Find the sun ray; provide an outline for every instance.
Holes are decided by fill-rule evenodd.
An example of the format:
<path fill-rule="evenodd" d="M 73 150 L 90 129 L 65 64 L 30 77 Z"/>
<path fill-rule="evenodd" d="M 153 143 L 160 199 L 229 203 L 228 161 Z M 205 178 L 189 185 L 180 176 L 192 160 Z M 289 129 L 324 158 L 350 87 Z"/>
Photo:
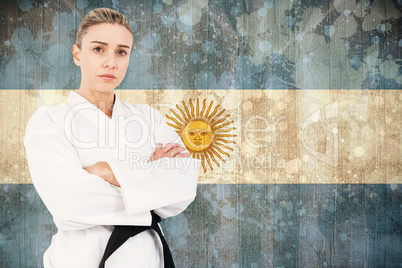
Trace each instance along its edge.
<path fill-rule="evenodd" d="M 230 157 L 230 155 L 222 150 L 218 147 L 214 145 L 213 144 L 211 150 L 214 150 L 212 148 L 216 149 L 217 150 L 221 153 L 226 155 L 226 156 Z M 221 158 L 218 154 L 218 157 L 222 159 L 222 161 L 226 162 Z M 234 150 L 231 148 L 230 148 L 230 149 Z"/>
<path fill-rule="evenodd" d="M 225 132 L 229 132 L 229 131 L 237 129 L 234 127 L 232 127 L 228 129 L 223 129 L 215 130 L 215 133 Z"/>
<path fill-rule="evenodd" d="M 197 97 L 196 110 L 196 115 L 198 118 L 199 114 L 199 100 Z"/>
<path fill-rule="evenodd" d="M 208 120 L 210 120 L 212 116 L 216 113 L 218 108 L 219 108 L 220 105 L 216 105 L 216 106 L 212 114 L 208 116 Z"/>
<path fill-rule="evenodd" d="M 202 158 L 201 163 L 202 166 L 204 170 L 204 172 L 205 174 L 207 170 L 205 166 L 205 162 L 204 159 L 205 159 L 204 155 L 201 155 Z"/>
<path fill-rule="evenodd" d="M 172 124 L 168 122 L 167 123 L 168 125 L 177 129 L 181 130 L 181 128 L 179 126 Z"/>
<path fill-rule="evenodd" d="M 217 134 L 216 137 L 235 137 L 238 135 L 232 134 Z"/>
<path fill-rule="evenodd" d="M 226 162 L 214 149 L 213 147 L 215 146 L 211 145 L 212 146 L 208 148 L 211 152 L 217 156 L 221 161 Z M 230 155 L 226 153 L 221 150 L 220 150 L 221 152 L 229 157 Z M 216 147 L 215 147 L 215 148 L 219 149 Z"/>
<path fill-rule="evenodd" d="M 213 168 L 211 164 L 210 160 L 208 156 L 209 155 L 204 153 L 205 159 L 207 160 L 208 164 L 212 171 L 213 171 Z"/>
<path fill-rule="evenodd" d="M 224 111 L 225 113 L 226 109 L 224 109 L 212 119 L 211 118 L 210 122 L 213 123 L 219 118 L 219 116 L 223 114 Z"/>
<path fill-rule="evenodd" d="M 206 106 L 205 107 L 206 99 L 204 99 L 203 102 L 203 107 L 201 111 L 200 116 L 203 116 L 203 114 L 205 110 Z"/>
<path fill-rule="evenodd" d="M 213 102 L 212 100 L 204 116 L 206 119 L 208 116 L 208 115 L 213 103 Z"/>
<path fill-rule="evenodd" d="M 210 122 L 212 123 L 211 127 L 213 127 L 218 124 L 223 122 L 226 118 L 230 116 L 228 113 L 225 117 L 220 120 L 215 122 L 213 121 Z"/>
<path fill-rule="evenodd" d="M 172 109 L 169 110 L 184 124 L 187 122 L 185 121 Z"/>
<path fill-rule="evenodd" d="M 182 101 L 183 105 L 188 116 L 188 118 L 192 118 L 190 113 L 184 101 Z"/>
<path fill-rule="evenodd" d="M 183 124 L 182 124 L 179 122 L 174 118 L 167 115 L 166 116 L 167 118 L 175 122 L 178 127 L 179 125 L 180 129 L 183 128 Z"/>
<path fill-rule="evenodd" d="M 181 113 L 184 118 L 184 119 L 187 123 L 189 120 L 186 116 L 183 110 L 177 105 L 176 106 L 176 107 Z"/>
<path fill-rule="evenodd" d="M 219 167 L 220 167 L 220 165 L 216 160 L 213 155 L 209 147 L 207 150 L 206 148 L 206 151 L 210 156 L 213 162 Z"/>
<path fill-rule="evenodd" d="M 189 102 L 191 107 L 191 116 L 194 117 L 195 116 L 194 111 L 194 107 L 192 102 L 190 98 Z"/>
<path fill-rule="evenodd" d="M 230 121 L 232 122 L 228 122 L 224 124 L 222 124 L 214 128 L 216 129 L 213 130 L 217 130 L 230 124 L 234 122 L 235 121 Z"/>
<path fill-rule="evenodd" d="M 215 142 L 215 144 L 227 149 L 232 150 L 230 151 L 234 151 L 234 149 L 223 144 L 218 142 Z"/>
<path fill-rule="evenodd" d="M 231 143 L 236 144 L 236 142 L 234 141 L 229 141 L 224 139 L 218 138 L 214 139 L 217 141 L 221 141 L 227 143 Z"/>

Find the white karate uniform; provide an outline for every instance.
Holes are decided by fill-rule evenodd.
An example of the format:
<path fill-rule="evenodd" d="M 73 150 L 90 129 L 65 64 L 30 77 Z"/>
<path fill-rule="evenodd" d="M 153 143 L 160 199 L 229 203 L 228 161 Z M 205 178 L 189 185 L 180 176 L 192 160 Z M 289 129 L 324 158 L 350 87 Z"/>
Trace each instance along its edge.
<path fill-rule="evenodd" d="M 95 106 L 77 93 L 71 92 L 66 102 L 56 106 L 48 106 L 40 107 L 29 120 L 24 141 L 32 180 L 40 196 L 52 215 L 58 230 L 44 256 L 44 267 L 89 268 L 98 267 L 114 225 L 151 225 L 150 211 L 153 210 L 163 218 L 174 216 L 182 212 L 195 198 L 200 161 L 189 157 L 183 158 L 164 158 L 148 162 L 155 150 L 157 143 L 166 144 L 172 142 L 182 143 L 177 134 L 166 124 L 164 119 L 156 110 L 145 104 L 132 104 L 115 99 L 112 118 L 108 117 Z M 127 240 L 106 262 L 106 267 L 124 268 L 129 267 L 163 267 L 162 245 L 156 233 L 151 229 Z M 109 164 L 121 188 L 113 186 L 100 177 L 89 173 L 83 169 L 103 160 Z"/>

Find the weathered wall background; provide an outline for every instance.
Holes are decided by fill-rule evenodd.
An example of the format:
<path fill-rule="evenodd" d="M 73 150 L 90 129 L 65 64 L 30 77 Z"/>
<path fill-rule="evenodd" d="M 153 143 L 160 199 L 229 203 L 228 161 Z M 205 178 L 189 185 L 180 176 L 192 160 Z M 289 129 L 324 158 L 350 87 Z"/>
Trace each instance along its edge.
<path fill-rule="evenodd" d="M 80 73 L 71 58 L 71 49 L 81 17 L 94 8 L 106 6 L 120 11 L 130 19 L 135 38 L 129 70 L 118 92 L 121 99 L 149 103 L 165 114 L 183 101 L 205 99 L 221 106 L 234 122 L 227 127 L 235 126 L 231 155 L 225 164 L 216 157 L 221 166 L 212 163 L 214 171 L 201 172 L 197 198 L 184 214 L 164 221 L 163 226 L 178 267 L 397 267 L 402 265 L 401 249 L 402 193 L 402 90 L 402 2 L 398 0 L 355 0 L 213 1 L 199 0 L 177 1 L 74 0 L 46 1 L 0 1 L 0 267 L 41 267 L 43 254 L 56 230 L 51 218 L 31 183 L 22 142 L 27 120 L 40 105 L 56 104 L 66 99 L 68 91 L 79 87 Z"/>

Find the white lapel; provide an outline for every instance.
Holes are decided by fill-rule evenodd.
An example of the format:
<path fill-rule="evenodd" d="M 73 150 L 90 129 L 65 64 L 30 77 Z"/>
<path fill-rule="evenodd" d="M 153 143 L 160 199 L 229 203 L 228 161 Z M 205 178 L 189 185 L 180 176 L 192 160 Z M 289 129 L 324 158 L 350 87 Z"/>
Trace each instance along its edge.
<path fill-rule="evenodd" d="M 112 117 L 110 118 L 101 111 L 98 108 L 76 92 L 71 92 L 67 101 L 70 110 L 67 112 L 65 122 L 68 122 L 65 127 L 67 135 L 70 141 L 77 149 L 84 163 L 88 159 L 87 165 L 95 160 L 102 161 L 97 158 L 112 158 L 122 160 L 126 160 L 131 157 L 149 157 L 154 152 L 150 145 L 152 137 L 149 114 L 145 111 L 139 110 L 133 107 L 125 107 L 123 103 L 116 97 L 113 108 Z"/>
<path fill-rule="evenodd" d="M 109 151 L 116 148 L 115 125 L 111 119 L 94 105 L 76 92 L 71 92 L 66 102 L 69 107 L 65 117 L 65 133 L 70 142 L 77 150 L 83 163 L 91 163 L 95 159 L 100 158 L 99 161 L 112 156 L 117 156 L 117 153 Z"/>

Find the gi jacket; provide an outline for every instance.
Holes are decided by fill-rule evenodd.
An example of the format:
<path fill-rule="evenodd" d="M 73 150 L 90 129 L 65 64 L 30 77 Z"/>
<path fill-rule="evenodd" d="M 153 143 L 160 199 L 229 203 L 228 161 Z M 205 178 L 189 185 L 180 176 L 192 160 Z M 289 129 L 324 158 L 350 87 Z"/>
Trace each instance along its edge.
<path fill-rule="evenodd" d="M 158 143 L 166 144 L 173 142 L 182 143 L 177 134 L 166 124 L 164 119 L 155 109 L 143 104 L 132 104 L 115 99 L 112 118 L 108 117 L 95 106 L 75 92 L 70 92 L 68 100 L 60 105 L 40 107 L 31 118 L 28 123 L 24 142 L 33 183 L 44 203 L 52 215 L 58 230 L 44 256 L 44 267 L 94 268 L 98 266 L 114 225 L 151 225 L 150 211 L 153 210 L 163 218 L 174 216 L 182 212 L 195 198 L 200 161 L 192 158 L 164 158 L 148 163 L 155 150 Z M 106 263 L 106 267 L 160 267 L 162 257 L 160 241 L 151 229 L 130 239 L 113 254 Z M 90 174 L 83 169 L 103 160 L 108 163 L 122 188 L 115 187 L 96 175 Z"/>

